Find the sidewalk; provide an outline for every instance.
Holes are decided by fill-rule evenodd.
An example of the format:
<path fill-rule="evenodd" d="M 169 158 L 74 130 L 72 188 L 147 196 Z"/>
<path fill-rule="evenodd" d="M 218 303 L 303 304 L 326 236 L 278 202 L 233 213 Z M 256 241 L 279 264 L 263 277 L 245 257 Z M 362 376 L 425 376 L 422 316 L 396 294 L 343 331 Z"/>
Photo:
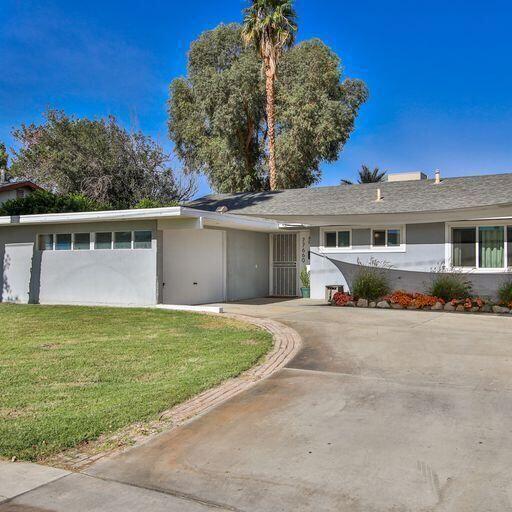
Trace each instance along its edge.
<path fill-rule="evenodd" d="M 0 512 L 94 512 L 98 511 L 121 512 L 145 512 L 149 510 L 153 512 L 207 512 L 214 509 L 206 504 L 179 496 L 125 484 L 29 463 L 0 462 Z M 222 511 L 227 509 L 216 506 L 215 510 Z"/>

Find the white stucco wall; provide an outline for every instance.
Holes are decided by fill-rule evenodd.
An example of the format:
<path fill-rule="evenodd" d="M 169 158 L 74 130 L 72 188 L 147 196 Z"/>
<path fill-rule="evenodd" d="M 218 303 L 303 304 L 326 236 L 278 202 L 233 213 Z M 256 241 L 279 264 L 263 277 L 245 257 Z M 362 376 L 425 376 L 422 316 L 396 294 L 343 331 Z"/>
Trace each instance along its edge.
<path fill-rule="evenodd" d="M 33 226 L 12 226 L 0 228 L 0 259 L 3 263 L 3 270 L 0 274 L 1 301 L 12 301 L 14 296 L 9 290 L 16 281 L 18 302 L 59 303 L 127 304 L 148 305 L 158 303 L 157 241 L 156 221 L 139 221 L 137 222 L 123 222 Z M 151 230 L 153 234 L 152 249 L 85 250 L 81 251 L 37 251 L 37 235 L 48 233 L 96 232 L 105 231 L 124 231 Z M 23 264 L 17 256 L 14 275 L 10 245 L 19 243 L 32 244 L 32 252 L 29 263 L 29 255 L 23 253 Z M 25 292 L 26 283 L 30 284 Z"/>
<path fill-rule="evenodd" d="M 78 303 L 125 304 L 155 304 L 157 299 L 156 276 L 156 256 L 155 249 L 139 250 L 104 250 L 82 251 L 44 251 L 41 256 L 41 269 L 39 303 L 63 303 L 67 304 Z"/>

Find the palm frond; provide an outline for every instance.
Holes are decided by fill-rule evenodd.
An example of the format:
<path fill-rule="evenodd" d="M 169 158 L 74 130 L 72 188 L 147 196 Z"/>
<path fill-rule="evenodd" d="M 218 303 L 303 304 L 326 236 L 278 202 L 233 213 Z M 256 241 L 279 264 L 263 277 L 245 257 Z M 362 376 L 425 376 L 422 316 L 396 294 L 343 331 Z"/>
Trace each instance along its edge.
<path fill-rule="evenodd" d="M 359 177 L 358 181 L 360 184 L 365 183 L 375 183 L 382 182 L 386 175 L 386 171 L 381 171 L 377 166 L 372 170 L 366 165 L 363 164 L 359 173 Z"/>

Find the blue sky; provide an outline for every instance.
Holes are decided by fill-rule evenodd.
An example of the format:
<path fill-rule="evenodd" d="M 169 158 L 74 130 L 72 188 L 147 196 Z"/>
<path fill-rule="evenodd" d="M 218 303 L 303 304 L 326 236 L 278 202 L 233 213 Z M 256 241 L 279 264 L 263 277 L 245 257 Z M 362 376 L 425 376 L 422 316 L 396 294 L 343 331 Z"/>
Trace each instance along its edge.
<path fill-rule="evenodd" d="M 436 167 L 446 176 L 512 171 L 512 41 L 509 24 L 512 14 L 510 3 L 503 1 L 383 1 L 297 0 L 296 7 L 299 17 L 299 40 L 319 37 L 341 56 L 346 75 L 364 79 L 370 88 L 370 100 L 362 109 L 353 135 L 336 163 L 323 166 L 322 184 L 337 184 L 341 178 L 353 178 L 362 162 L 390 171 L 424 170 L 431 175 Z M 0 138 L 12 146 L 11 129 L 23 122 L 37 122 L 48 105 L 81 116 L 104 116 L 112 113 L 127 127 L 138 128 L 153 136 L 169 151 L 172 147 L 166 131 L 168 85 L 173 78 L 185 73 L 188 44 L 202 32 L 224 22 L 239 21 L 246 1 L 236 0 L 179 2 L 175 1 L 102 1 L 76 2 L 62 1 L 0 0 Z M 199 193 L 208 192 L 208 185 L 201 179 Z M 173 157 L 173 167 L 179 171 L 180 162 Z"/>

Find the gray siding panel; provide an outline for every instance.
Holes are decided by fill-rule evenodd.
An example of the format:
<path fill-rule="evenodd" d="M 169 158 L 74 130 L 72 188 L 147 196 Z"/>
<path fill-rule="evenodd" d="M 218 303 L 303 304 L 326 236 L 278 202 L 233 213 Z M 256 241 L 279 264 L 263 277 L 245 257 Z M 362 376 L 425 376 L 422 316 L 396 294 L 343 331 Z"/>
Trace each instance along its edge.
<path fill-rule="evenodd" d="M 371 229 L 352 229 L 352 246 L 357 247 L 365 248 L 371 246 Z"/>
<path fill-rule="evenodd" d="M 227 234 L 227 296 L 228 300 L 241 300 L 268 296 L 269 290 L 269 234 L 263 233 L 234 230 L 226 230 Z"/>

